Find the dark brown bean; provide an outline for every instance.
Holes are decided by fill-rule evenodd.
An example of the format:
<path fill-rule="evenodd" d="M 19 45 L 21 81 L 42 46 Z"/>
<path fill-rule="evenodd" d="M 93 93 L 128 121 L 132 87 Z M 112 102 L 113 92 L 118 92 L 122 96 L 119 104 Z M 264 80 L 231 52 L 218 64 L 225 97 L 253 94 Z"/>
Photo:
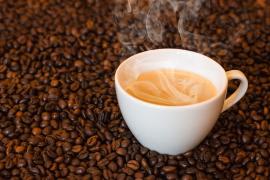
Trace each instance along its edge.
<path fill-rule="evenodd" d="M 106 156 L 107 159 L 111 161 L 115 159 L 117 156 L 118 155 L 114 152 L 111 153 Z"/>
<path fill-rule="evenodd" d="M 112 172 L 108 169 L 104 169 L 103 172 L 103 177 L 108 180 L 111 179 L 112 179 Z"/>
<path fill-rule="evenodd" d="M 56 79 L 52 79 L 54 80 L 51 80 L 50 85 L 53 87 L 57 87 L 59 83 L 60 82 Z"/>
<path fill-rule="evenodd" d="M 117 171 L 118 168 L 116 163 L 112 161 L 112 163 L 111 161 L 108 165 L 108 168 L 113 172 Z"/>
<path fill-rule="evenodd" d="M 168 173 L 170 174 L 166 174 L 166 179 L 170 180 L 174 180 L 178 179 L 178 175 L 173 173 Z"/>
<path fill-rule="evenodd" d="M 50 120 L 50 114 L 47 112 L 43 112 L 41 116 L 42 120 L 46 121 Z"/>
<path fill-rule="evenodd" d="M 76 145 L 72 147 L 72 152 L 77 153 L 78 153 L 82 150 L 82 146 L 80 145 Z"/>
<path fill-rule="evenodd" d="M 181 180 L 193 180 L 193 177 L 190 175 L 183 175 L 181 178 Z"/>
<path fill-rule="evenodd" d="M 96 176 L 101 174 L 101 170 L 100 172 L 99 168 L 95 167 L 89 167 L 87 170 L 87 172 L 91 174 L 92 176 Z"/>
<path fill-rule="evenodd" d="M 90 30 L 93 28 L 94 24 L 93 20 L 92 19 L 88 19 L 86 22 L 86 27 Z"/>
<path fill-rule="evenodd" d="M 144 176 L 143 172 L 136 172 L 134 175 L 134 177 L 138 179 L 142 179 Z"/>
<path fill-rule="evenodd" d="M 98 161 L 97 165 L 101 168 L 103 168 L 109 163 L 108 159 L 105 158 L 103 159 L 99 161 Z"/>
<path fill-rule="evenodd" d="M 123 180 L 127 179 L 126 178 L 126 175 L 123 173 L 119 173 L 118 175 L 117 173 L 116 179 Z"/>
<path fill-rule="evenodd" d="M 21 153 L 25 151 L 26 149 L 26 147 L 24 146 L 16 146 L 15 149 L 16 154 L 17 153 Z"/>
<path fill-rule="evenodd" d="M 219 162 L 220 160 L 221 162 L 226 164 L 230 162 L 230 159 L 226 156 L 219 156 L 218 158 Z"/>
<path fill-rule="evenodd" d="M 89 138 L 88 137 L 87 144 L 90 148 L 91 147 L 94 146 L 97 142 L 97 140 L 98 136 L 94 135 L 96 136 L 93 136 Z"/>
<path fill-rule="evenodd" d="M 34 135 L 40 135 L 41 133 L 41 128 L 36 127 L 32 129 L 33 136 Z"/>
<path fill-rule="evenodd" d="M 129 162 L 128 160 L 127 167 L 129 167 L 131 169 L 136 171 L 137 170 L 140 168 L 140 164 L 135 160 L 130 160 Z"/>
<path fill-rule="evenodd" d="M 120 155 L 125 156 L 127 152 L 127 150 L 123 148 L 118 148 L 116 151 L 116 153 Z"/>
<path fill-rule="evenodd" d="M 164 171 L 166 173 L 176 172 L 176 169 L 178 169 L 174 166 L 164 166 L 163 168 L 162 166 L 162 171 Z"/>
<path fill-rule="evenodd" d="M 123 148 L 127 148 L 129 146 L 130 142 L 128 139 L 124 139 L 121 143 L 121 145 Z"/>
<path fill-rule="evenodd" d="M 75 171 L 76 174 L 84 174 L 85 172 L 85 168 L 83 167 L 77 167 Z"/>
<path fill-rule="evenodd" d="M 122 168 L 122 172 L 123 172 L 128 175 L 130 176 L 134 174 L 134 172 L 131 168 L 127 167 L 123 167 L 125 168 Z"/>
<path fill-rule="evenodd" d="M 154 175 L 150 175 L 146 177 L 145 176 L 145 180 L 155 180 L 155 176 Z"/>

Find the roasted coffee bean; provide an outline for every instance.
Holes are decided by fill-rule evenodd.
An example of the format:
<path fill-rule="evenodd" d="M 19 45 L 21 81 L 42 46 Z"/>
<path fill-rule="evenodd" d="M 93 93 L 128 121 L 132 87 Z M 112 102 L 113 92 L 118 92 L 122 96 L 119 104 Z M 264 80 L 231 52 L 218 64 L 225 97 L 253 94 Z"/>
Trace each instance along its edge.
<path fill-rule="evenodd" d="M 143 172 L 137 172 L 134 174 L 135 178 L 140 179 L 142 179 L 144 176 Z"/>
<path fill-rule="evenodd" d="M 21 153 L 25 151 L 26 149 L 26 147 L 24 146 L 16 146 L 15 149 L 16 154 L 17 153 Z"/>
<path fill-rule="evenodd" d="M 129 162 L 128 160 L 127 167 L 129 167 L 131 169 L 136 171 L 137 170 L 140 168 L 140 164 L 135 160 L 130 160 Z"/>
<path fill-rule="evenodd" d="M 80 85 L 78 82 L 75 82 L 70 85 L 70 89 L 73 91 L 77 91 L 79 89 Z"/>
<path fill-rule="evenodd" d="M 109 162 L 108 159 L 105 158 L 97 162 L 97 164 L 100 168 L 104 168 Z"/>
<path fill-rule="evenodd" d="M 112 139 L 112 135 L 109 131 L 105 131 L 104 134 L 105 134 L 105 138 L 109 141 L 113 140 Z"/>
<path fill-rule="evenodd" d="M 140 150 L 141 154 L 143 155 L 147 153 L 148 151 L 148 149 L 144 147 L 141 147 Z"/>
<path fill-rule="evenodd" d="M 224 170 L 225 168 L 225 166 L 220 162 L 216 162 L 216 165 L 219 170 Z"/>
<path fill-rule="evenodd" d="M 61 99 L 58 101 L 58 105 L 61 109 L 65 109 L 67 105 L 68 104 L 64 101 L 66 100 Z"/>
<path fill-rule="evenodd" d="M 163 171 L 166 173 L 176 172 L 176 167 L 174 166 L 163 166 L 162 168 L 162 172 Z"/>
<path fill-rule="evenodd" d="M 41 116 L 42 120 L 46 121 L 50 120 L 50 114 L 47 112 L 43 112 Z"/>
<path fill-rule="evenodd" d="M 107 159 L 111 161 L 112 160 L 114 160 L 117 156 L 118 155 L 114 152 L 111 153 L 106 156 Z"/>
<path fill-rule="evenodd" d="M 87 170 L 87 172 L 91 174 L 92 176 L 96 176 L 101 174 L 101 170 L 100 172 L 99 168 L 95 167 L 89 167 Z"/>
<path fill-rule="evenodd" d="M 41 133 L 41 128 L 36 127 L 32 129 L 32 134 L 35 135 L 40 135 Z"/>
<path fill-rule="evenodd" d="M 178 175 L 173 173 L 168 173 L 170 174 L 166 174 L 166 179 L 170 180 L 174 180 L 178 179 Z"/>
<path fill-rule="evenodd" d="M 154 175 L 150 175 L 146 177 L 145 176 L 145 180 L 155 180 L 156 179 Z"/>
<path fill-rule="evenodd" d="M 193 180 L 193 177 L 190 175 L 183 175 L 181 178 L 181 180 Z"/>
<path fill-rule="evenodd" d="M 187 161 L 183 160 L 181 161 L 179 161 L 179 165 L 184 168 L 188 167 L 189 165 L 189 163 Z"/>
<path fill-rule="evenodd" d="M 23 159 L 18 159 L 17 162 L 17 166 L 18 168 L 22 168 L 22 167 L 26 166 L 26 161 Z M 0 169 L 1 169 L 1 168 L 0 167 Z"/>
<path fill-rule="evenodd" d="M 52 79 L 54 80 L 51 80 L 50 85 L 53 87 L 57 87 L 59 83 L 60 82 L 56 79 Z"/>
<path fill-rule="evenodd" d="M 93 136 L 89 138 L 88 137 L 87 144 L 87 145 L 91 147 L 95 145 L 97 142 L 97 140 L 98 136 Z"/>
<path fill-rule="evenodd" d="M 116 151 L 116 153 L 120 155 L 125 156 L 127 152 L 127 150 L 123 148 L 118 148 Z"/>
<path fill-rule="evenodd" d="M 127 148 L 129 146 L 130 142 L 128 139 L 124 139 L 121 143 L 121 145 L 123 148 Z"/>
<path fill-rule="evenodd" d="M 77 145 L 73 146 L 71 150 L 73 151 L 71 152 L 78 153 L 82 150 L 82 146 L 80 145 Z"/>
<path fill-rule="evenodd" d="M 127 179 L 126 178 L 126 175 L 123 173 L 119 173 L 118 175 L 117 173 L 116 179 L 123 180 Z"/>
<path fill-rule="evenodd" d="M 125 168 L 122 168 L 122 172 L 123 172 L 128 175 L 130 176 L 134 174 L 134 172 L 131 168 L 127 167 L 123 167 Z"/>
<path fill-rule="evenodd" d="M 83 167 L 77 167 L 75 171 L 76 174 L 84 174 L 85 172 L 85 168 Z"/>
<path fill-rule="evenodd" d="M 103 172 L 103 177 L 108 180 L 113 178 L 111 177 L 113 176 L 111 171 L 108 169 L 104 169 Z"/>
<path fill-rule="evenodd" d="M 244 134 L 242 137 L 242 142 L 244 143 L 248 143 L 246 144 L 250 143 L 251 139 L 251 136 L 247 134 Z"/>
<path fill-rule="evenodd" d="M 78 155 L 78 158 L 82 160 L 87 158 L 89 155 L 88 151 L 86 150 L 81 151 Z"/>
<path fill-rule="evenodd" d="M 112 163 L 111 161 L 108 165 L 108 168 L 113 172 L 117 171 L 118 168 L 116 163 L 112 161 Z"/>

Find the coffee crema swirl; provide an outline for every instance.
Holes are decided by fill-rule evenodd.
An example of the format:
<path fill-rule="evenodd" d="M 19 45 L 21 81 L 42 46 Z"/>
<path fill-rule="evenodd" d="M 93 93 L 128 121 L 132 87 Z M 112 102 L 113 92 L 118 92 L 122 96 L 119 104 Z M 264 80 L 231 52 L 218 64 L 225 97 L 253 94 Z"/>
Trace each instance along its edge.
<path fill-rule="evenodd" d="M 137 98 L 144 101 L 160 105 L 175 106 L 188 105 L 197 103 L 202 102 L 216 95 L 216 89 L 212 82 L 206 78 L 202 76 L 192 72 L 180 70 L 172 69 L 159 69 L 155 70 L 141 73 L 135 80 L 125 86 L 124 88 L 128 93 Z"/>

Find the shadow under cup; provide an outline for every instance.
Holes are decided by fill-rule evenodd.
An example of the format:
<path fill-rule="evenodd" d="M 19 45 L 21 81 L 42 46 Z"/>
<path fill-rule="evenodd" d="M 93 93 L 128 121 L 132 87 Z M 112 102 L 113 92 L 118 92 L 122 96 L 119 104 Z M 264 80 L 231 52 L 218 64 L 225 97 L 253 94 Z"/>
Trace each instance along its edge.
<path fill-rule="evenodd" d="M 177 49 L 159 49 L 148 51 L 134 55 L 123 62 L 118 68 L 115 75 L 115 83 L 118 102 L 122 114 L 130 130 L 141 144 L 160 153 L 171 154 L 176 154 L 183 153 L 197 146 L 207 135 L 211 130 L 215 123 L 221 111 L 226 94 L 227 85 L 228 81 L 224 69 L 217 63 L 208 57 L 201 54 L 190 51 Z M 206 78 L 212 82 L 217 91 L 215 96 L 205 101 L 194 104 L 182 106 L 167 106 L 149 103 L 141 100 L 127 93 L 123 87 L 135 80 L 141 73 L 159 69 L 173 69 L 193 72 Z"/>

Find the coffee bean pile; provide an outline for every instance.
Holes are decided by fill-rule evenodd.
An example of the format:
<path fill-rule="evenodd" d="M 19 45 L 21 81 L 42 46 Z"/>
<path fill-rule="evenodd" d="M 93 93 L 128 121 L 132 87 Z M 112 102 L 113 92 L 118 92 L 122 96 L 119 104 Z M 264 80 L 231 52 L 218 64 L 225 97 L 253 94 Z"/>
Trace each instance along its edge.
<path fill-rule="evenodd" d="M 179 36 L 175 23 L 179 12 L 171 11 L 164 13 L 167 20 L 162 42 L 152 42 L 144 35 L 145 43 L 141 40 L 132 44 L 123 42 L 122 36 L 134 31 L 123 31 L 134 22 L 131 16 L 124 14 L 133 11 L 130 9 L 121 15 L 115 13 L 122 8 L 127 8 L 126 1 L 118 0 L 113 1 L 107 0 L 68 1 L 54 0 L 0 0 L 0 179 L 49 179 L 120 179 L 144 179 L 149 180 L 160 179 L 181 179 L 185 180 L 200 179 L 269 179 L 270 171 L 270 28 L 269 0 L 253 0 L 241 1 L 229 0 L 205 1 L 197 12 L 197 18 L 185 18 L 183 26 L 185 33 Z M 245 97 L 237 104 L 222 114 L 208 137 L 195 149 L 178 156 L 163 155 L 141 146 L 128 129 L 120 113 L 115 94 L 113 77 L 116 69 L 122 60 L 131 54 L 150 48 L 170 47 L 196 50 L 212 57 L 224 66 L 226 70 L 239 69 L 245 73 L 249 81 L 249 88 Z M 145 30 L 144 24 L 138 24 L 136 33 Z M 229 92 L 233 91 L 237 86 L 237 82 L 231 82 Z M 147 9 L 147 5 L 141 2 L 137 5 Z"/>

